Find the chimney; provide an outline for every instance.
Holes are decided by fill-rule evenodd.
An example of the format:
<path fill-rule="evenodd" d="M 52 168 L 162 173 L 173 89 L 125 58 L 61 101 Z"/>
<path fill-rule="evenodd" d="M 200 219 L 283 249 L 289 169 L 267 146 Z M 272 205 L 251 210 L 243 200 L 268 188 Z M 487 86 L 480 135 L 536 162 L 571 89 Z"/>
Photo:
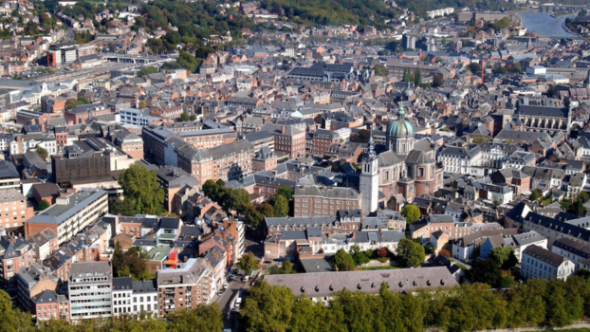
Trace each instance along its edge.
<path fill-rule="evenodd" d="M 281 128 L 281 133 L 284 134 L 285 132 L 285 128 L 284 124 Z"/>

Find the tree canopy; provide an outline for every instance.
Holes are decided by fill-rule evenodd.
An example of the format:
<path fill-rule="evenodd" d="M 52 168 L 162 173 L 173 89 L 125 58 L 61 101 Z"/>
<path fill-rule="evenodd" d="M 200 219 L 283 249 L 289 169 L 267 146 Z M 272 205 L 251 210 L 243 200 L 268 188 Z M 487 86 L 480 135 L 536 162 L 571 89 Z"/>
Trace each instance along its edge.
<path fill-rule="evenodd" d="M 146 256 L 139 247 L 133 247 L 126 251 L 123 251 L 119 243 L 117 241 L 112 259 L 113 273 L 118 277 L 131 277 L 135 281 L 150 279 L 148 271 Z"/>
<path fill-rule="evenodd" d="M 351 271 L 356 269 L 355 261 L 352 256 L 343 249 L 339 249 L 335 254 L 331 256 L 329 262 L 331 266 L 334 271 Z"/>
<path fill-rule="evenodd" d="M 159 71 L 160 70 L 156 67 L 152 66 L 144 66 L 135 74 L 139 77 L 140 77 L 151 74 L 158 73 Z"/>
<path fill-rule="evenodd" d="M 412 223 L 420 219 L 421 215 L 420 209 L 415 205 L 411 204 L 407 204 L 403 206 L 401 213 L 406 219 L 407 223 Z"/>
<path fill-rule="evenodd" d="M 139 214 L 146 214 L 159 215 L 165 210 L 163 205 L 164 201 L 164 192 L 158 183 L 156 173 L 149 170 L 144 166 L 133 164 L 119 176 L 119 183 L 123 188 L 125 199 L 125 204 L 128 204 L 128 208 Z"/>
<path fill-rule="evenodd" d="M 256 271 L 259 267 L 259 261 L 257 260 L 252 252 L 249 252 L 240 257 L 237 264 L 235 265 L 240 269 L 245 270 L 248 274 L 252 271 Z"/>
<path fill-rule="evenodd" d="M 401 265 L 405 267 L 415 267 L 419 265 L 424 262 L 425 256 L 425 250 L 423 246 L 409 239 L 405 238 L 400 241 L 398 245 L 397 252 L 398 258 Z"/>

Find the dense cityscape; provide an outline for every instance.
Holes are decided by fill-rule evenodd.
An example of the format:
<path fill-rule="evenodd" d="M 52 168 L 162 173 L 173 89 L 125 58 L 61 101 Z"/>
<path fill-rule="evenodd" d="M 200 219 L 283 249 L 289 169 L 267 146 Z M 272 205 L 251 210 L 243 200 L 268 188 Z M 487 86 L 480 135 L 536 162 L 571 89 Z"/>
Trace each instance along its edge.
<path fill-rule="evenodd" d="M 0 331 L 224 331 L 270 331 L 475 331 L 522 328 L 529 331 L 560 327 L 590 332 L 590 172 L 590 3 L 584 0 L 541 1 L 525 0 L 388 0 L 384 1 L 270 0 L 243 2 L 171 0 L 59 1 L 0 0 L 0 198 L 4 206 L 0 227 Z"/>

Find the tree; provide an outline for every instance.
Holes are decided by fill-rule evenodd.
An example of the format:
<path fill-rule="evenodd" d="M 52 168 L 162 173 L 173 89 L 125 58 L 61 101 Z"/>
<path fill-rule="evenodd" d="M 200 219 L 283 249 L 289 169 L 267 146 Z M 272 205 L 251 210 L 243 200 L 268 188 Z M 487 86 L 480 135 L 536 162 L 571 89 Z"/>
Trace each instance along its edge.
<path fill-rule="evenodd" d="M 136 73 L 137 77 L 141 77 L 147 75 L 157 73 L 159 72 L 158 68 L 153 66 L 144 66 Z"/>
<path fill-rule="evenodd" d="M 76 99 L 72 98 L 71 98 L 66 101 L 65 108 L 68 110 L 73 108 L 76 106 L 83 105 L 84 103 Z"/>
<path fill-rule="evenodd" d="M 223 200 L 222 204 L 223 208 L 227 211 L 234 210 L 241 214 L 247 206 L 251 206 L 250 198 L 250 194 L 244 189 L 240 189 L 234 190 L 230 188 L 226 188 L 228 189 L 223 196 Z"/>
<path fill-rule="evenodd" d="M 281 267 L 273 266 L 269 269 L 269 274 L 292 274 L 297 272 L 294 270 L 293 269 L 293 265 L 289 260 L 285 259 L 283 262 Z"/>
<path fill-rule="evenodd" d="M 478 63 L 473 62 L 468 65 L 468 69 L 470 70 L 472 74 L 476 74 L 476 75 L 481 72 L 482 68 L 480 64 Z"/>
<path fill-rule="evenodd" d="M 193 113 L 192 112 L 189 116 L 189 120 L 191 121 L 195 121 L 197 118 L 197 116 Z"/>
<path fill-rule="evenodd" d="M 130 200 L 122 199 L 124 200 L 116 200 L 111 202 L 110 207 L 110 213 L 115 215 L 128 216 L 135 216 L 137 213 L 136 208 L 134 203 Z"/>
<path fill-rule="evenodd" d="M 39 211 L 42 211 L 46 209 L 50 206 L 48 202 L 46 200 L 42 200 L 39 204 L 38 207 Z"/>
<path fill-rule="evenodd" d="M 588 14 L 587 10 L 585 9 L 583 9 L 579 11 L 578 16 L 583 17 L 583 16 L 587 16 Z"/>
<path fill-rule="evenodd" d="M 139 109 L 143 109 L 148 108 L 147 102 L 146 104 L 144 101 L 140 101 L 138 105 Z"/>
<path fill-rule="evenodd" d="M 407 223 L 412 223 L 420 219 L 421 215 L 420 209 L 415 205 L 411 204 L 407 204 L 403 206 L 401 213 L 406 219 Z"/>
<path fill-rule="evenodd" d="M 451 253 L 447 250 L 445 249 L 441 249 L 438 254 L 445 257 L 449 258 L 451 257 Z"/>
<path fill-rule="evenodd" d="M 217 304 L 213 303 L 214 304 L 199 304 L 195 310 L 186 309 L 174 312 L 166 317 L 169 321 L 169 331 L 174 332 L 188 332 L 192 331 L 196 332 L 203 331 L 222 331 L 223 327 L 223 313 Z M 160 332 L 166 330 L 165 326 Z"/>
<path fill-rule="evenodd" d="M 518 259 L 516 257 L 514 253 L 514 249 L 511 247 L 498 247 L 491 250 L 490 259 L 494 261 L 498 267 L 505 270 L 509 269 L 513 267 L 518 263 Z"/>
<path fill-rule="evenodd" d="M 258 212 L 262 213 L 265 217 L 274 217 L 274 207 L 267 203 L 261 203 L 258 208 Z"/>
<path fill-rule="evenodd" d="M 148 214 L 159 215 L 164 209 L 163 205 L 164 199 L 164 192 L 158 183 L 156 173 L 149 170 L 144 166 L 133 164 L 119 176 L 119 183 L 122 187 L 124 192 L 125 200 L 129 200 L 129 204 L 132 204 L 135 208 L 136 213 L 143 214 Z"/>
<path fill-rule="evenodd" d="M 400 264 L 405 267 L 416 267 L 423 263 L 425 258 L 425 250 L 423 246 L 409 239 L 405 238 L 399 242 L 397 251 Z"/>
<path fill-rule="evenodd" d="M 380 64 L 378 64 L 374 66 L 375 75 L 381 76 L 385 76 L 388 74 L 388 70 L 387 69 L 384 65 Z"/>
<path fill-rule="evenodd" d="M 244 270 L 248 274 L 250 274 L 252 270 L 253 271 L 257 270 L 259 267 L 259 263 L 254 256 L 255 255 L 251 252 L 246 253 L 246 254 L 239 258 L 238 262 L 236 265 L 238 268 Z"/>
<path fill-rule="evenodd" d="M 80 96 L 76 99 L 83 104 L 90 104 L 90 102 L 87 98 L 83 96 Z"/>
<path fill-rule="evenodd" d="M 543 192 L 539 189 L 535 189 L 531 192 L 530 199 L 530 200 L 534 201 L 538 201 L 543 198 Z"/>
<path fill-rule="evenodd" d="M 259 281 L 256 285 L 248 290 L 248 295 L 244 302 L 240 313 L 245 323 L 247 332 L 271 331 L 276 332 L 285 332 L 290 326 L 290 322 L 293 315 L 294 307 L 296 299 L 291 290 L 284 286 L 271 286 L 264 281 Z M 309 292 L 313 291 L 310 284 Z"/>
<path fill-rule="evenodd" d="M 139 247 L 133 247 L 126 251 L 122 250 L 121 246 L 118 241 L 115 245 L 115 250 L 112 259 L 113 273 L 118 277 L 126 277 L 131 276 L 136 281 L 146 279 L 150 279 L 149 272 L 148 272 L 146 256 Z"/>
<path fill-rule="evenodd" d="M 465 273 L 466 277 L 472 282 L 477 282 L 486 284 L 496 288 L 499 284 L 501 276 L 501 272 L 500 267 L 497 263 L 492 260 L 474 260 L 471 265 L 471 269 L 467 270 Z"/>
<path fill-rule="evenodd" d="M 333 270 L 338 271 L 351 271 L 355 270 L 355 262 L 352 256 L 348 253 L 342 249 L 339 249 L 332 257 L 331 255 L 329 262 Z"/>
<path fill-rule="evenodd" d="M 271 205 L 272 203 L 274 209 L 274 213 L 276 217 L 284 217 L 288 215 L 289 211 L 289 203 L 287 199 L 282 195 L 276 195 L 272 197 L 271 198 Z"/>
<path fill-rule="evenodd" d="M 41 146 L 39 145 L 36 146 L 36 151 L 43 160 L 47 160 L 48 156 L 48 151 Z"/>
<path fill-rule="evenodd" d="M 416 67 L 414 74 L 414 80 L 415 86 L 421 86 L 422 84 L 422 78 L 421 69 L 418 67 Z"/>
<path fill-rule="evenodd" d="M 379 249 L 375 252 L 376 256 L 381 258 L 385 258 L 389 255 L 389 251 L 387 247 L 383 247 Z"/>
<path fill-rule="evenodd" d="M 189 120 L 189 115 L 185 112 L 183 112 L 180 117 L 180 120 L 183 122 L 188 122 Z"/>
<path fill-rule="evenodd" d="M 363 251 L 361 251 L 359 246 L 357 245 L 353 245 L 350 249 L 350 254 L 353 259 L 355 266 L 358 266 L 364 264 L 369 263 L 370 259 Z"/>
<path fill-rule="evenodd" d="M 203 193 L 213 201 L 218 201 L 221 193 L 221 189 L 217 182 L 214 181 L 210 179 L 209 179 L 205 181 L 206 182 L 202 185 Z"/>
<path fill-rule="evenodd" d="M 276 190 L 276 194 L 284 196 L 288 201 L 291 201 L 294 193 L 294 190 L 290 187 L 286 185 L 282 185 Z"/>
<path fill-rule="evenodd" d="M 406 82 L 412 82 L 414 79 L 413 74 L 412 76 L 411 69 L 409 68 L 405 68 L 404 70 L 403 81 Z"/>

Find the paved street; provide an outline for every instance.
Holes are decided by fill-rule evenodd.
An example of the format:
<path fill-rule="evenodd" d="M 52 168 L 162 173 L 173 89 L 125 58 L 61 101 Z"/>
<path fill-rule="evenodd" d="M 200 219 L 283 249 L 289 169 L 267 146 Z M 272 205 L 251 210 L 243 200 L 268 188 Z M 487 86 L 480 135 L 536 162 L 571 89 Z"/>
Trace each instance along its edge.
<path fill-rule="evenodd" d="M 246 284 L 244 284 L 239 281 L 228 282 L 229 287 L 224 293 L 221 297 L 217 297 L 216 301 L 222 309 L 224 316 L 224 328 L 231 328 L 235 330 L 237 327 L 238 321 L 236 317 L 230 317 L 231 313 L 232 305 L 233 305 L 232 301 L 237 293 L 240 292 L 242 288 L 246 286 Z"/>

